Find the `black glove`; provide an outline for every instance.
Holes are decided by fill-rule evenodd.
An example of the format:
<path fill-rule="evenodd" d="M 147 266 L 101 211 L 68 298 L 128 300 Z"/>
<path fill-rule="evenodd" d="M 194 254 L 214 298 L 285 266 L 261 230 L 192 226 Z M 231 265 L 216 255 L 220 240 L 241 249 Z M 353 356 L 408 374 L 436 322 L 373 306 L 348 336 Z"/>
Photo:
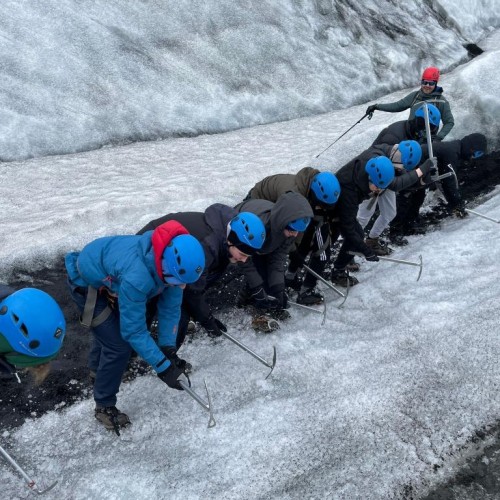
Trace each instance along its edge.
<path fill-rule="evenodd" d="M 169 360 L 169 361 L 180 369 L 184 372 L 186 367 L 186 363 L 187 363 L 185 360 L 178 357 L 176 350 L 174 347 L 163 346 L 159 348 L 161 349 L 161 350 Z"/>
<path fill-rule="evenodd" d="M 274 297 L 267 295 L 263 287 L 258 287 L 251 290 L 251 297 L 253 300 L 256 307 L 260 309 L 275 309 L 280 308 L 278 300 Z"/>
<path fill-rule="evenodd" d="M 276 298 L 279 304 L 278 309 L 287 309 L 288 307 L 288 297 L 285 291 L 284 285 L 280 285 L 272 287 L 271 287 L 270 291 L 270 295 Z"/>
<path fill-rule="evenodd" d="M 183 390 L 178 380 L 177 380 L 180 375 L 183 374 L 183 370 L 182 370 L 173 363 L 172 362 L 167 369 L 160 373 L 158 373 L 158 377 L 172 389 Z"/>
<path fill-rule="evenodd" d="M 376 104 L 369 106 L 368 107 L 365 114 L 367 115 L 371 114 L 376 110 L 378 109 Z"/>
<path fill-rule="evenodd" d="M 379 257 L 374 253 L 368 253 L 370 254 L 365 254 L 365 257 L 366 261 L 373 262 L 377 262 L 379 261 Z"/>
<path fill-rule="evenodd" d="M 202 325 L 205 329 L 210 337 L 217 337 L 221 336 L 223 332 L 227 332 L 227 327 L 220 321 L 211 315 L 206 323 Z"/>
<path fill-rule="evenodd" d="M 429 158 L 418 167 L 422 172 L 425 178 L 426 174 L 431 173 L 432 175 L 432 170 L 436 169 L 435 168 L 433 158 Z"/>

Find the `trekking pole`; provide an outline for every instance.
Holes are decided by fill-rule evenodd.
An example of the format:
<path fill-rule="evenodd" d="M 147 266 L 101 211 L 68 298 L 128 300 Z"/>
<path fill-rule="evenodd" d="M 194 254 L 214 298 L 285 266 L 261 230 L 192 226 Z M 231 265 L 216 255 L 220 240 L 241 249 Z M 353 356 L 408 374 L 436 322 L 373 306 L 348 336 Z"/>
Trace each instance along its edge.
<path fill-rule="evenodd" d="M 465 211 L 478 216 L 487 220 L 489 220 L 495 223 L 499 224 L 500 222 L 500 220 L 494 219 L 490 217 L 475 211 L 470 209 L 465 208 Z"/>
<path fill-rule="evenodd" d="M 234 343 L 239 347 L 252 356 L 260 362 L 269 368 L 271 368 L 271 370 L 265 378 L 266 380 L 270 376 L 273 371 L 276 364 L 276 349 L 273 345 L 273 358 L 272 363 L 269 363 L 264 359 L 249 348 L 245 345 L 229 334 L 225 332 L 221 332 L 223 336 L 224 336 Z"/>
<path fill-rule="evenodd" d="M 419 281 L 422 272 L 423 266 L 422 257 L 423 256 L 419 255 L 419 261 L 421 262 L 415 262 L 406 260 L 396 259 L 388 257 L 378 256 L 379 260 L 387 261 L 402 264 L 410 265 L 419 267 L 419 273 L 416 281 Z M 354 256 L 363 257 L 365 256 L 361 253 L 351 251 L 347 252 Z"/>
<path fill-rule="evenodd" d="M 33 491 L 40 495 L 45 493 L 49 491 L 55 487 L 57 483 L 57 481 L 50 486 L 42 490 L 39 489 L 34 480 L 31 479 L 26 473 L 8 453 L 5 449 L 0 446 L 0 454 L 20 473 L 27 483 L 28 487 Z"/>
<path fill-rule="evenodd" d="M 324 325 L 326 318 L 326 305 L 327 304 L 323 303 L 323 311 L 320 310 L 313 307 L 302 304 L 289 300 L 288 299 L 288 303 L 293 306 L 307 310 L 319 314 L 321 314 L 323 317 L 321 325 Z"/>
<path fill-rule="evenodd" d="M 344 298 L 344 299 L 341 304 L 336 307 L 340 308 L 344 304 L 347 299 L 348 294 L 349 290 L 349 286 L 347 286 L 345 294 L 339 290 L 320 275 L 314 271 L 308 266 L 305 263 L 303 266 L 305 270 L 311 274 L 318 279 L 328 287 L 333 290 L 339 295 Z M 347 284 L 349 285 L 349 280 L 347 280 Z"/>
<path fill-rule="evenodd" d="M 339 140 L 344 136 L 358 124 L 366 117 L 367 117 L 368 115 L 370 120 L 373 113 L 369 113 L 371 114 L 366 114 L 361 118 L 353 125 L 348 129 L 333 142 L 325 149 L 322 152 L 315 156 L 315 158 L 317 158 L 324 153 Z"/>
<path fill-rule="evenodd" d="M 191 384 L 188 378 L 188 384 L 181 380 L 178 381 L 184 391 L 190 395 L 203 409 L 209 413 L 209 417 L 208 428 L 214 427 L 217 424 L 213 416 L 212 407 L 212 403 L 206 380 L 204 380 L 206 392 L 207 392 L 208 403 L 203 400 L 191 387 Z"/>

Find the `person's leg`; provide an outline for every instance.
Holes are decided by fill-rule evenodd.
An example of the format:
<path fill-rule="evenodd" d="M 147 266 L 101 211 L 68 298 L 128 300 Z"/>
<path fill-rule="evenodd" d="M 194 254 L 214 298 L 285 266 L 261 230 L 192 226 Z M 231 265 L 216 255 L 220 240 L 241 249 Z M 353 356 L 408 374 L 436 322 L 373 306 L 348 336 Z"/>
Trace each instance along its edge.
<path fill-rule="evenodd" d="M 324 223 L 316 229 L 312 243 L 312 252 L 308 267 L 317 274 L 322 276 L 326 265 L 329 261 L 331 252 L 330 245 L 330 224 Z M 317 279 L 314 275 L 306 271 L 303 283 L 298 295 L 297 302 L 306 305 L 311 305 L 320 303 L 324 301 L 324 295 L 316 289 Z"/>
<path fill-rule="evenodd" d="M 373 225 L 369 233 L 369 238 L 373 239 L 378 238 L 389 225 L 396 216 L 396 192 L 387 189 L 379 198 L 378 204 L 380 213 Z"/>
<path fill-rule="evenodd" d="M 365 200 L 359 205 L 357 217 L 358 222 L 363 229 L 365 228 L 368 223 L 375 212 L 377 206 L 377 202 L 371 198 L 366 200 Z"/>

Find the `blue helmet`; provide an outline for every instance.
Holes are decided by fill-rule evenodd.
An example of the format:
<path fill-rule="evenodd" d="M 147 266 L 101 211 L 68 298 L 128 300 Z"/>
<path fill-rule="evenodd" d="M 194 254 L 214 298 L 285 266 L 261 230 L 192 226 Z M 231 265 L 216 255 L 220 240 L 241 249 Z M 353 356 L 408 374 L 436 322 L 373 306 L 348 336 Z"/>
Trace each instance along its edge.
<path fill-rule="evenodd" d="M 256 215 L 250 212 L 241 212 L 230 221 L 228 225 L 228 235 L 227 237 L 230 244 L 236 247 L 242 252 L 248 255 L 252 255 L 262 248 L 266 235 L 265 227 L 261 219 Z"/>
<path fill-rule="evenodd" d="M 317 202 L 323 205 L 334 205 L 338 200 L 341 190 L 339 182 L 335 175 L 329 172 L 320 172 L 313 177 L 310 188 Z"/>
<path fill-rule="evenodd" d="M 204 269 L 205 265 L 205 256 L 203 248 L 198 240 L 193 236 L 189 234 L 182 234 L 173 238 L 168 244 L 165 249 L 162 258 L 162 264 L 163 278 L 166 283 L 172 285 L 179 285 L 192 283 L 198 280 Z"/>
<path fill-rule="evenodd" d="M 431 104 L 427 104 L 427 106 L 429 117 L 429 123 L 431 127 L 438 128 L 441 120 L 441 114 L 439 110 L 435 105 Z M 415 118 L 422 118 L 425 127 L 425 117 L 424 104 L 417 109 L 415 113 Z M 425 128 L 420 125 L 419 129 L 420 128 Z"/>
<path fill-rule="evenodd" d="M 379 156 L 369 160 L 365 166 L 365 170 L 368 175 L 371 182 L 379 188 L 383 189 L 387 188 L 394 178 L 395 176 L 395 172 L 394 167 L 390 159 L 384 156 Z"/>
<path fill-rule="evenodd" d="M 61 349 L 66 330 L 66 322 L 62 311 L 56 301 L 48 294 L 40 290 L 32 288 L 25 288 L 11 294 L 0 302 L 0 331 L 15 353 L 37 358 L 44 358 L 53 356 Z"/>
<path fill-rule="evenodd" d="M 398 149 L 401 153 L 401 161 L 403 165 L 406 170 L 411 170 L 417 167 L 421 160 L 422 156 L 422 150 L 420 145 L 417 141 L 411 140 L 405 140 L 407 141 L 399 142 Z"/>
<path fill-rule="evenodd" d="M 289 222 L 286 227 L 288 229 L 292 231 L 294 231 L 303 232 L 308 226 L 312 218 L 308 217 L 304 217 Z"/>

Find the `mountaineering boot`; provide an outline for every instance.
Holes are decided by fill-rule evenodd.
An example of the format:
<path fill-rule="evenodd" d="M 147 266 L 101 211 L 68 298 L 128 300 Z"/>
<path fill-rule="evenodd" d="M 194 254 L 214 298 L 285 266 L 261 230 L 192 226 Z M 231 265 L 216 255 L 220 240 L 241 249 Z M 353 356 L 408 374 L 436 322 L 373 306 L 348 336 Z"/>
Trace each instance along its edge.
<path fill-rule="evenodd" d="M 307 288 L 302 287 L 302 288 L 297 298 L 297 303 L 304 305 L 313 305 L 322 303 L 324 301 L 324 297 L 315 287 L 311 287 Z"/>
<path fill-rule="evenodd" d="M 347 264 L 346 268 L 348 272 L 358 272 L 360 269 L 360 264 L 355 261 L 353 256 L 353 259 Z"/>
<path fill-rule="evenodd" d="M 125 414 L 121 412 L 114 406 L 108 407 L 95 407 L 95 417 L 99 422 L 103 424 L 105 428 L 109 430 L 114 430 L 120 436 L 119 429 L 126 427 L 131 424 L 129 417 Z"/>
<path fill-rule="evenodd" d="M 285 276 L 285 284 L 286 288 L 290 288 L 296 291 L 299 291 L 301 286 L 301 281 L 299 277 L 297 272 L 286 271 Z"/>
<path fill-rule="evenodd" d="M 392 250 L 377 237 L 376 238 L 372 238 L 368 237 L 365 241 L 366 245 L 378 256 L 386 256 L 391 254 Z"/>
<path fill-rule="evenodd" d="M 252 319 L 252 328 L 257 332 L 270 333 L 280 328 L 278 321 L 277 321 L 270 316 L 266 314 L 255 315 Z"/>
<path fill-rule="evenodd" d="M 333 269 L 331 275 L 331 280 L 334 284 L 345 287 L 349 284 L 349 288 L 359 283 L 358 279 L 352 276 L 350 276 L 346 270 Z"/>

